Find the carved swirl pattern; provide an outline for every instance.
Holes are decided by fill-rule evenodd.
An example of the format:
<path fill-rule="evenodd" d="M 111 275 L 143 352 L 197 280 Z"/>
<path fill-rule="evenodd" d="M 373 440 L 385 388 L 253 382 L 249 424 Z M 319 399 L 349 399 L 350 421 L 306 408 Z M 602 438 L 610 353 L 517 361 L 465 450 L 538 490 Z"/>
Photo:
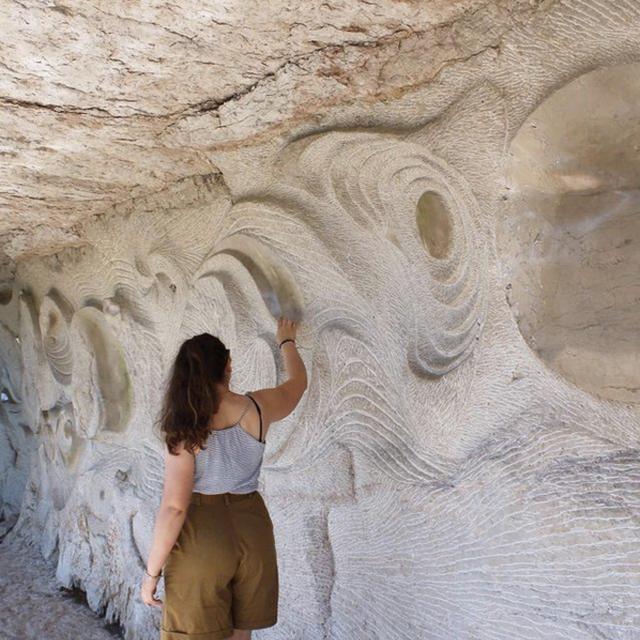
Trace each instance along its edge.
<path fill-rule="evenodd" d="M 283 201 L 297 200 L 308 210 L 323 210 L 331 222 L 351 218 L 370 240 L 380 242 L 381 271 L 388 275 L 396 269 L 395 293 L 408 318 L 416 319 L 409 323 L 407 339 L 408 359 L 415 373 L 442 375 L 459 365 L 472 351 L 486 315 L 486 254 L 477 202 L 463 177 L 444 161 L 420 146 L 385 135 L 362 133 L 331 133 L 297 143 L 303 148 L 297 153 L 290 151 L 283 160 L 284 167 L 295 178 L 283 187 Z M 447 208 L 449 235 L 446 255 L 435 257 L 426 249 L 427 242 L 416 223 L 416 209 L 422 195 L 434 192 Z M 346 243 L 343 248 L 348 258 L 350 248 Z M 326 227 L 324 232 L 329 239 L 331 229 Z"/>
<path fill-rule="evenodd" d="M 45 296 L 39 310 L 39 320 L 44 350 L 49 362 L 54 378 L 62 384 L 67 385 L 71 382 L 72 364 L 72 352 L 69 333 L 69 322 L 73 313 L 71 305 L 64 300 L 57 292 L 52 291 L 49 295 Z"/>

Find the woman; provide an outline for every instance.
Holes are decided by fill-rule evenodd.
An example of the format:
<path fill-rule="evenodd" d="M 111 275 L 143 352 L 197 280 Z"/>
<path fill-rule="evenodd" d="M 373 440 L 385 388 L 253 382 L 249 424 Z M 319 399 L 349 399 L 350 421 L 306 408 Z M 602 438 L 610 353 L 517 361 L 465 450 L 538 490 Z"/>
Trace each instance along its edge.
<path fill-rule="evenodd" d="M 283 356 L 288 379 L 278 386 L 240 395 L 229 390 L 232 359 L 229 351 L 219 339 L 207 333 L 192 337 L 181 345 L 172 369 L 160 416 L 166 444 L 164 490 L 154 529 L 154 536 L 141 589 L 141 598 L 148 605 L 162 608 L 161 640 L 223 640 L 251 640 L 251 630 L 273 626 L 277 621 L 278 593 L 278 573 L 272 521 L 265 503 L 257 489 L 267 433 L 271 424 L 288 416 L 296 407 L 307 386 L 306 370 L 295 343 L 297 326 L 294 321 L 279 317 L 276 338 Z M 165 601 L 154 598 L 161 570 L 165 580 Z"/>

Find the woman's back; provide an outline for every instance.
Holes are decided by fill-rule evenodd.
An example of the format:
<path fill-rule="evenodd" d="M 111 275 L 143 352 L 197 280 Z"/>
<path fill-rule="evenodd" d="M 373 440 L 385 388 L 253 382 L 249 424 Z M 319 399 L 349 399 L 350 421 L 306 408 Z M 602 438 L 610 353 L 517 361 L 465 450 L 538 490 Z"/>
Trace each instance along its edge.
<path fill-rule="evenodd" d="M 162 604 L 161 640 L 177 637 L 229 637 L 237 631 L 266 628 L 277 623 L 279 583 L 273 521 L 257 486 L 269 425 L 287 416 L 295 409 L 307 385 L 306 369 L 295 347 L 296 327 L 293 321 L 280 317 L 276 334 L 277 345 L 283 357 L 288 379 L 276 387 L 238 395 L 229 390 L 232 368 L 231 352 L 220 339 L 208 333 L 199 334 L 185 341 L 178 351 L 164 400 L 161 422 L 168 449 L 163 496 L 143 590 L 145 603 Z M 165 602 L 153 600 L 155 582 L 163 565 L 165 580 Z M 183 525 L 175 538 L 176 518 L 183 518 Z M 220 397 L 216 403 L 212 390 Z"/>
<path fill-rule="evenodd" d="M 247 404 L 235 423 L 221 427 L 212 426 L 210 434 L 203 449 L 196 451 L 195 458 L 194 486 L 193 491 L 206 494 L 233 493 L 249 493 L 258 489 L 258 479 L 263 459 L 265 445 L 263 420 L 260 407 L 250 394 L 245 393 Z M 251 414 L 257 416 L 258 428 L 256 435 L 252 435 L 256 426 Z M 253 403 L 255 410 L 252 412 L 248 411 Z"/>

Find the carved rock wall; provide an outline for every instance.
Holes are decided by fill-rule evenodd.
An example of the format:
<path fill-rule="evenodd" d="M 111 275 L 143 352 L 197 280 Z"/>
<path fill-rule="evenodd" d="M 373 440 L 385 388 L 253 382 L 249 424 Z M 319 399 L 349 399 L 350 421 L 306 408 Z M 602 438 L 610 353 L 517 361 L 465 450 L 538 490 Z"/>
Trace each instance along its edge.
<path fill-rule="evenodd" d="M 154 426 L 164 376 L 181 340 L 204 329 L 220 336 L 234 352 L 234 389 L 241 391 L 275 384 L 282 372 L 273 341 L 274 317 L 283 311 L 302 319 L 299 341 L 311 384 L 295 414 L 272 428 L 260 485 L 275 523 L 281 574 L 280 623 L 259 635 L 274 638 L 408 638 L 508 640 L 609 638 L 631 640 L 640 634 L 640 454 L 640 410 L 634 390 L 614 396 L 601 393 L 612 367 L 582 377 L 536 349 L 536 339 L 557 336 L 556 309 L 570 309 L 569 348 L 586 357 L 577 317 L 602 325 L 600 348 L 614 358 L 632 336 L 637 304 L 633 275 L 639 238 L 635 200 L 614 215 L 600 215 L 596 165 L 576 161 L 589 204 L 585 210 L 559 199 L 554 161 L 570 146 L 571 99 L 576 87 L 608 105 L 602 83 L 633 93 L 640 50 L 640 7 L 631 2 L 548 4 L 493 45 L 442 70 L 437 79 L 392 101 L 344 104 L 255 145 L 210 152 L 220 172 L 180 180 L 159 193 L 122 203 L 86 226 L 81 246 L 18 261 L 16 279 L 0 291 L 2 485 L 5 526 L 38 542 L 44 555 L 57 558 L 59 580 L 85 588 L 91 606 L 123 624 L 129 638 L 155 638 L 158 616 L 136 599 L 162 484 L 162 448 Z M 613 262 L 606 273 L 614 294 L 606 317 L 570 285 L 579 265 L 604 296 L 592 255 L 601 246 Z M 550 266 L 559 254 L 558 239 L 575 209 L 595 240 L 572 248 L 573 270 Z M 588 157 L 616 155 L 608 137 L 588 148 Z M 547 251 L 536 254 L 534 229 L 544 232 Z M 627 331 L 603 332 L 610 317 Z M 532 121 L 546 127 L 539 136 L 528 131 Z M 633 363 L 624 386 L 635 385 Z M 638 106 L 628 101 L 629 123 Z"/>
<path fill-rule="evenodd" d="M 598 69 L 582 76 L 555 92 L 528 118 L 513 141 L 507 171 L 512 194 L 511 207 L 502 222 L 501 245 L 513 281 L 509 297 L 526 340 L 550 366 L 579 385 L 603 397 L 640 403 L 640 278 L 640 253 L 638 242 L 640 235 L 640 122 L 635 104 L 640 100 L 640 63 Z M 586 107 L 576 111 L 576 103 Z"/>

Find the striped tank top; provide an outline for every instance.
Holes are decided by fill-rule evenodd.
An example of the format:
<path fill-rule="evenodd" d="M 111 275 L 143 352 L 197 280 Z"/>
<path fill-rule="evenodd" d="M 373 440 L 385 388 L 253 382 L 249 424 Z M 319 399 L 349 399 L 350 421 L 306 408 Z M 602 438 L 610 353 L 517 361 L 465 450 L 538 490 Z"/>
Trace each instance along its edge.
<path fill-rule="evenodd" d="M 239 423 L 250 406 L 249 402 L 236 423 L 228 427 L 212 430 L 205 443 L 206 447 L 195 453 L 194 491 L 206 494 L 233 493 L 249 493 L 258 489 L 258 478 L 262 463 L 265 445 L 262 435 L 262 417 L 259 405 L 249 393 L 244 393 L 256 406 L 260 419 L 260 436 L 259 440 L 247 432 Z"/>

